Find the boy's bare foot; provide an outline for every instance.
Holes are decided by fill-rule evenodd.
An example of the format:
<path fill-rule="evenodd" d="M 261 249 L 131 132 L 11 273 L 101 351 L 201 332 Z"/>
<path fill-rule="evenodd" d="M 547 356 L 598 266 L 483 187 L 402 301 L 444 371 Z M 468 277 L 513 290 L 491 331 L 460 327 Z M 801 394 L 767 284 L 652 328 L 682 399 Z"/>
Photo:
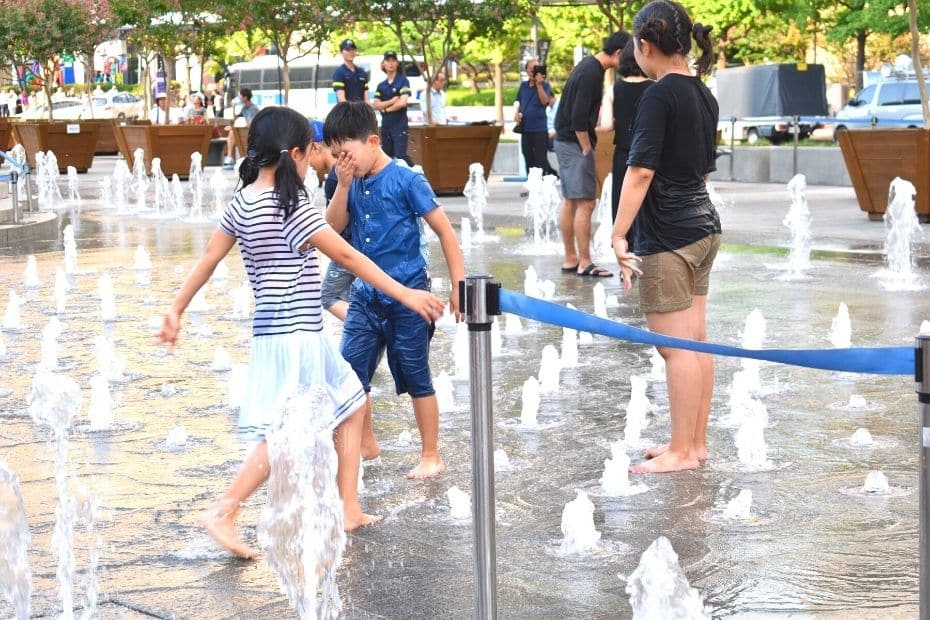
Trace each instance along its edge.
<path fill-rule="evenodd" d="M 444 463 L 439 456 L 434 458 L 422 458 L 418 466 L 406 474 L 406 478 L 411 479 L 423 479 L 436 477 L 445 471 Z"/>
<path fill-rule="evenodd" d="M 235 511 L 230 510 L 219 501 L 215 506 L 202 512 L 198 520 L 199 525 L 204 528 L 213 540 L 222 547 L 238 557 L 246 559 L 253 559 L 259 555 L 259 551 L 247 545 L 241 538 L 235 524 Z"/>
<path fill-rule="evenodd" d="M 630 468 L 630 473 L 664 473 L 689 470 L 698 468 L 699 464 L 698 460 L 692 457 L 684 458 L 675 453 L 670 452 L 666 452 L 658 456 Z"/>
<path fill-rule="evenodd" d="M 374 437 L 369 438 L 371 439 L 363 440 L 361 446 L 361 455 L 362 459 L 367 461 L 377 459 L 380 455 L 380 447 L 377 441 Z"/>
<path fill-rule="evenodd" d="M 380 515 L 370 515 L 360 512 L 357 514 L 349 516 L 347 513 L 344 518 L 344 530 L 347 532 L 351 532 L 362 527 L 376 523 L 381 521 L 383 517 Z"/>
<path fill-rule="evenodd" d="M 646 449 L 644 455 L 646 459 L 652 459 L 665 453 L 668 449 L 668 444 L 664 444 L 664 445 Z M 708 459 L 708 453 L 705 446 L 700 448 L 693 448 L 692 453 L 700 463 Z"/>

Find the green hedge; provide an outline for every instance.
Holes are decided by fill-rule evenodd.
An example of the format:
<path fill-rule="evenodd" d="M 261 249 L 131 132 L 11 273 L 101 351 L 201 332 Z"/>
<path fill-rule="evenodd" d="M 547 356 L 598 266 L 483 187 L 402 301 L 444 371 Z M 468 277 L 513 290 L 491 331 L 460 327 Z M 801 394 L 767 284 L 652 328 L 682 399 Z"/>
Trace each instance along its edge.
<path fill-rule="evenodd" d="M 470 88 L 466 87 L 449 88 L 446 93 L 446 106 L 494 106 L 494 91 L 490 89 L 485 89 L 478 93 L 474 93 Z M 515 101 L 518 87 L 504 87 L 504 105 L 510 105 Z"/>

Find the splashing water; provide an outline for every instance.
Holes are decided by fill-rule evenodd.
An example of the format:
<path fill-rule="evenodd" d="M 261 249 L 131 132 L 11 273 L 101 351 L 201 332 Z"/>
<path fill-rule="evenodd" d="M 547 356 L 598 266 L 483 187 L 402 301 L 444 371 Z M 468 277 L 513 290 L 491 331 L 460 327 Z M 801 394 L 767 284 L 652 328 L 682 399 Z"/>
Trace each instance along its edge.
<path fill-rule="evenodd" d="M 112 181 L 111 177 L 104 177 L 99 180 L 98 186 L 99 188 L 99 199 L 101 204 L 101 208 L 106 208 L 110 206 L 112 202 Z"/>
<path fill-rule="evenodd" d="M 608 173 L 602 184 L 601 196 L 597 202 L 592 219 L 592 227 L 596 222 L 598 226 L 591 240 L 591 252 L 593 257 L 614 257 L 611 240 L 612 236 L 613 222 L 611 218 L 612 188 L 613 180 L 612 173 Z"/>
<path fill-rule="evenodd" d="M 456 486 L 452 486 L 447 492 L 447 496 L 450 506 L 450 515 L 453 520 L 469 520 L 471 517 L 471 507 L 470 496 Z"/>
<path fill-rule="evenodd" d="M 49 427 L 53 432 L 55 443 L 55 472 L 58 500 L 53 538 L 53 545 L 58 561 L 56 573 L 62 605 L 62 618 L 73 618 L 73 576 L 74 572 L 73 535 L 74 510 L 68 490 L 68 446 L 67 431 L 81 406 L 81 394 L 78 385 L 69 378 L 51 373 L 38 373 L 35 377 L 29 399 L 29 414 L 36 424 Z"/>
<path fill-rule="evenodd" d="M 656 348 L 653 348 L 650 355 L 650 359 L 651 369 L 648 377 L 652 381 L 656 381 L 660 382 L 666 380 L 666 374 L 665 361 Z"/>
<path fill-rule="evenodd" d="M 857 394 L 851 394 L 847 406 L 847 407 L 851 409 L 861 409 L 865 408 L 868 404 L 864 396 Z"/>
<path fill-rule="evenodd" d="M 538 287 L 539 293 L 542 299 L 547 300 L 551 300 L 554 298 L 555 288 L 555 283 L 552 281 L 547 279 L 540 281 Z"/>
<path fill-rule="evenodd" d="M 270 467 L 267 502 L 258 524 L 258 538 L 267 555 L 267 559 L 291 605 L 301 617 L 337 618 L 342 610 L 336 575 L 346 544 L 343 505 L 335 481 L 338 462 L 328 422 L 333 417 L 326 405 L 330 401 L 319 387 L 307 392 L 299 393 L 290 399 L 278 421 L 269 431 L 267 438 Z M 306 415 L 307 411 L 320 412 L 315 416 Z"/>
<path fill-rule="evenodd" d="M 41 284 L 38 275 L 38 269 L 35 255 L 30 254 L 27 258 L 27 262 L 25 267 L 23 276 L 24 286 L 27 288 L 38 288 Z"/>
<path fill-rule="evenodd" d="M 578 366 L 578 342 L 576 330 L 568 328 L 563 328 L 561 356 L 560 361 L 561 368 L 569 368 Z"/>
<path fill-rule="evenodd" d="M 191 300 L 186 310 L 190 313 L 204 313 L 208 312 L 213 308 L 207 303 L 205 289 L 201 288 L 195 294 Z"/>
<path fill-rule="evenodd" d="M 536 428 L 538 412 L 540 401 L 540 386 L 536 377 L 530 377 L 523 383 L 522 392 L 521 419 L 521 427 L 526 428 Z"/>
<path fill-rule="evenodd" d="M 497 357 L 501 355 L 503 351 L 503 342 L 500 325 L 500 322 L 497 317 L 493 317 L 490 333 L 491 349 L 491 353 L 493 357 Z"/>
<path fill-rule="evenodd" d="M 541 295 L 539 289 L 538 277 L 535 268 L 530 264 L 524 271 L 524 292 L 527 296 L 536 297 L 540 297 Z"/>
<path fill-rule="evenodd" d="M 519 316 L 511 313 L 505 313 L 505 326 L 504 333 L 508 335 L 521 335 L 523 332 L 523 327 L 522 322 Z"/>
<path fill-rule="evenodd" d="M 802 174 L 796 174 L 788 183 L 788 192 L 791 198 L 791 204 L 789 210 L 782 223 L 789 229 L 791 237 L 791 247 L 788 259 L 788 267 L 793 278 L 802 277 L 805 270 L 811 267 L 810 259 L 811 245 L 811 217 L 806 198 L 806 177 Z"/>
<path fill-rule="evenodd" d="M 551 344 L 545 345 L 542 351 L 539 372 L 538 374 L 540 387 L 540 392 L 550 393 L 558 391 L 560 382 L 560 375 L 561 365 L 558 350 Z"/>
<path fill-rule="evenodd" d="M 142 244 L 138 245 L 134 255 L 134 265 L 132 269 L 146 271 L 152 269 L 152 262 L 149 254 Z"/>
<path fill-rule="evenodd" d="M 465 217 L 461 217 L 460 234 L 460 248 L 473 248 L 472 237 L 472 232 L 470 219 Z"/>
<path fill-rule="evenodd" d="M 830 333 L 828 339 L 835 348 L 847 348 L 851 346 L 851 322 L 848 308 L 845 303 L 840 303 L 838 309 L 836 316 L 832 320 Z"/>
<path fill-rule="evenodd" d="M 631 387 L 631 397 L 626 409 L 626 421 L 624 433 L 624 444 L 631 448 L 639 445 L 641 432 L 647 425 L 647 413 L 653 408 L 646 394 L 646 378 L 636 375 L 630 375 Z"/>
<path fill-rule="evenodd" d="M 19 330 L 21 327 L 21 320 L 20 307 L 23 302 L 19 295 L 12 289 L 9 292 L 9 298 L 4 317 L 3 328 L 10 330 Z"/>
<path fill-rule="evenodd" d="M 144 152 L 143 148 L 136 148 L 133 153 L 132 180 L 132 189 L 136 198 L 136 209 L 142 212 L 146 207 L 146 195 L 149 184 L 149 179 L 146 170 Z"/>
<path fill-rule="evenodd" d="M 232 367 L 232 361 L 230 356 L 226 349 L 221 345 L 217 345 L 214 350 L 213 359 L 211 365 L 211 370 L 215 372 L 223 372 L 230 371 Z"/>
<path fill-rule="evenodd" d="M 64 227 L 63 234 L 64 262 L 65 273 L 71 275 L 78 273 L 76 243 L 73 225 L 69 224 Z"/>
<path fill-rule="evenodd" d="M 95 338 L 94 343 L 95 352 L 98 364 L 98 372 L 110 382 L 121 382 L 125 378 L 123 373 L 125 362 L 122 357 L 118 356 L 115 352 L 115 348 L 111 339 L 104 335 L 100 335 Z"/>
<path fill-rule="evenodd" d="M 615 442 L 611 447 L 612 458 L 604 460 L 604 472 L 600 479 L 601 488 L 604 494 L 609 497 L 618 497 L 634 495 L 644 492 L 649 489 L 644 484 L 630 484 L 629 477 L 630 458 L 625 452 L 623 443 Z"/>
<path fill-rule="evenodd" d="M 172 211 L 183 214 L 185 206 L 185 194 L 183 185 L 181 183 L 179 175 L 175 173 L 172 176 L 170 182 L 170 196 L 169 200 L 173 199 Z"/>
<path fill-rule="evenodd" d="M 455 401 L 454 386 L 450 377 L 445 371 L 441 371 L 438 376 L 434 379 L 434 388 L 440 413 L 451 413 L 455 411 Z"/>
<path fill-rule="evenodd" d="M 874 495 L 884 495 L 888 493 L 890 489 L 890 486 L 887 477 L 880 471 L 875 470 L 869 472 L 865 480 L 861 489 L 863 494 Z"/>
<path fill-rule="evenodd" d="M 42 330 L 41 349 L 41 359 L 39 365 L 39 370 L 50 371 L 57 369 L 58 365 L 58 339 L 62 331 L 62 327 L 60 322 L 54 315 Z"/>
<path fill-rule="evenodd" d="M 112 409 L 113 401 L 110 394 L 108 381 L 104 376 L 97 374 L 91 378 L 90 382 L 91 386 L 91 397 L 88 414 L 90 421 L 90 427 L 91 431 L 101 431 L 110 430 L 112 423 Z"/>
<path fill-rule="evenodd" d="M 463 195 L 467 198 L 470 216 L 474 222 L 476 230 L 475 240 L 480 241 L 485 240 L 483 221 L 483 214 L 486 207 L 489 194 L 485 178 L 484 168 L 481 163 L 476 162 L 469 165 L 469 173 L 468 180 L 463 190 Z"/>
<path fill-rule="evenodd" d="M 767 448 L 764 438 L 764 429 L 766 422 L 758 409 L 754 409 L 746 412 L 742 422 L 734 437 L 740 464 L 750 470 L 758 470 L 768 468 L 771 464 L 767 457 Z"/>
<path fill-rule="evenodd" d="M 56 314 L 62 314 L 65 312 L 66 300 L 66 295 L 68 288 L 67 279 L 64 270 L 60 265 L 56 269 L 55 280 L 53 292 L 53 296 L 56 306 Z"/>
<path fill-rule="evenodd" d="M 874 441 L 870 432 L 865 428 L 858 428 L 850 438 L 850 445 L 857 447 L 868 447 L 874 445 Z"/>
<path fill-rule="evenodd" d="M 596 283 L 593 287 L 594 315 L 603 318 L 607 318 L 606 293 L 606 289 L 602 283 Z"/>
<path fill-rule="evenodd" d="M 225 196 L 227 183 L 221 168 L 215 168 L 213 173 L 210 178 L 209 184 L 212 194 L 213 209 L 215 218 L 220 218 L 225 210 L 226 204 L 226 200 Z"/>
<path fill-rule="evenodd" d="M 98 292 L 100 299 L 101 308 L 100 317 L 102 321 L 107 322 L 115 321 L 116 316 L 115 305 L 115 301 L 113 289 L 112 280 L 109 274 L 102 274 L 98 280 Z"/>
<path fill-rule="evenodd" d="M 915 186 L 910 182 L 896 177 L 890 185 L 888 205 L 884 218 L 886 231 L 885 250 L 885 259 L 887 267 L 878 274 L 882 279 L 882 285 L 887 290 L 919 290 L 923 288 L 914 272 L 914 260 L 911 247 L 914 238 L 922 236 L 922 231 L 914 205 L 916 192 Z"/>
<path fill-rule="evenodd" d="M 30 599 L 32 591 L 32 582 L 27 553 L 31 538 L 21 494 L 19 480 L 6 463 L 0 460 L 0 594 L 14 607 L 17 620 L 24 620 L 30 617 Z"/>
<path fill-rule="evenodd" d="M 723 518 L 730 520 L 749 520 L 751 516 L 752 492 L 747 489 L 742 489 L 737 496 L 728 502 L 723 511 Z"/>
<path fill-rule="evenodd" d="M 497 472 L 510 470 L 511 465 L 509 457 L 503 448 L 499 448 L 494 451 L 494 467 Z"/>
<path fill-rule="evenodd" d="M 625 589 L 630 598 L 634 620 L 657 620 L 661 619 L 694 620 L 710 618 L 710 614 L 705 611 L 700 593 L 696 589 L 691 587 L 684 572 L 678 562 L 678 557 L 667 538 L 660 536 L 644 552 L 637 567 L 630 576 Z"/>
<path fill-rule="evenodd" d="M 127 164 L 123 159 L 118 159 L 114 167 L 113 176 L 113 198 L 118 213 L 126 213 L 126 209 L 128 202 L 129 187 L 131 183 L 132 177 Z"/>
<path fill-rule="evenodd" d="M 469 337 L 466 323 L 457 323 L 456 330 L 452 348 L 452 353 L 454 364 L 454 376 L 458 379 L 469 379 L 470 373 Z"/>
<path fill-rule="evenodd" d="M 564 537 L 560 546 L 560 552 L 567 554 L 580 554 L 596 549 L 602 534 L 595 527 L 593 518 L 594 506 L 585 492 L 579 490 L 575 499 L 567 503 L 563 510 L 561 522 L 561 530 Z"/>
<path fill-rule="evenodd" d="M 165 440 L 165 446 L 170 449 L 179 449 L 184 448 L 188 440 L 188 435 L 185 427 L 181 425 L 178 425 L 169 430 Z"/>
<path fill-rule="evenodd" d="M 192 200 L 189 221 L 201 222 L 206 220 L 203 213 L 203 199 L 204 195 L 202 161 L 202 154 L 194 151 L 191 155 L 191 162 L 189 172 L 188 184 L 192 195 Z"/>

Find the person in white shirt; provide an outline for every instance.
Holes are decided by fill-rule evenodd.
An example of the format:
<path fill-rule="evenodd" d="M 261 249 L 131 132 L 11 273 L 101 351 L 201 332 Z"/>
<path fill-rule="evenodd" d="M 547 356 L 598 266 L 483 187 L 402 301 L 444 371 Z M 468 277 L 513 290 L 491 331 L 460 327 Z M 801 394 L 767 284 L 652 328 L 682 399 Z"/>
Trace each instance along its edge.
<path fill-rule="evenodd" d="M 155 95 L 155 104 L 149 113 L 149 117 L 153 125 L 164 125 L 169 124 L 169 107 L 167 94 L 162 92 Z"/>
<path fill-rule="evenodd" d="M 430 111 L 431 125 L 444 125 L 447 123 L 445 111 L 444 91 L 445 75 L 440 71 L 433 79 L 430 90 Z"/>

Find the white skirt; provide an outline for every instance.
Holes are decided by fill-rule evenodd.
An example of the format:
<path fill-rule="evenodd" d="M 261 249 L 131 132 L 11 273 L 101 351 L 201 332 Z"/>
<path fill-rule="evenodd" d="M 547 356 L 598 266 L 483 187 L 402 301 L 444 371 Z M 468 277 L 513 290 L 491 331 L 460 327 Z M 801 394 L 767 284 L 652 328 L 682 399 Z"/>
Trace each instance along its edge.
<path fill-rule="evenodd" d="M 362 386 L 354 371 L 338 351 L 326 333 L 301 331 L 290 334 L 258 336 L 252 339 L 245 394 L 241 404 L 237 431 L 240 438 L 249 442 L 263 439 L 268 428 L 278 419 L 289 397 L 301 389 L 319 387 L 328 397 L 319 411 L 308 411 L 307 415 L 324 416 L 333 429 L 364 404 L 366 396 Z"/>

